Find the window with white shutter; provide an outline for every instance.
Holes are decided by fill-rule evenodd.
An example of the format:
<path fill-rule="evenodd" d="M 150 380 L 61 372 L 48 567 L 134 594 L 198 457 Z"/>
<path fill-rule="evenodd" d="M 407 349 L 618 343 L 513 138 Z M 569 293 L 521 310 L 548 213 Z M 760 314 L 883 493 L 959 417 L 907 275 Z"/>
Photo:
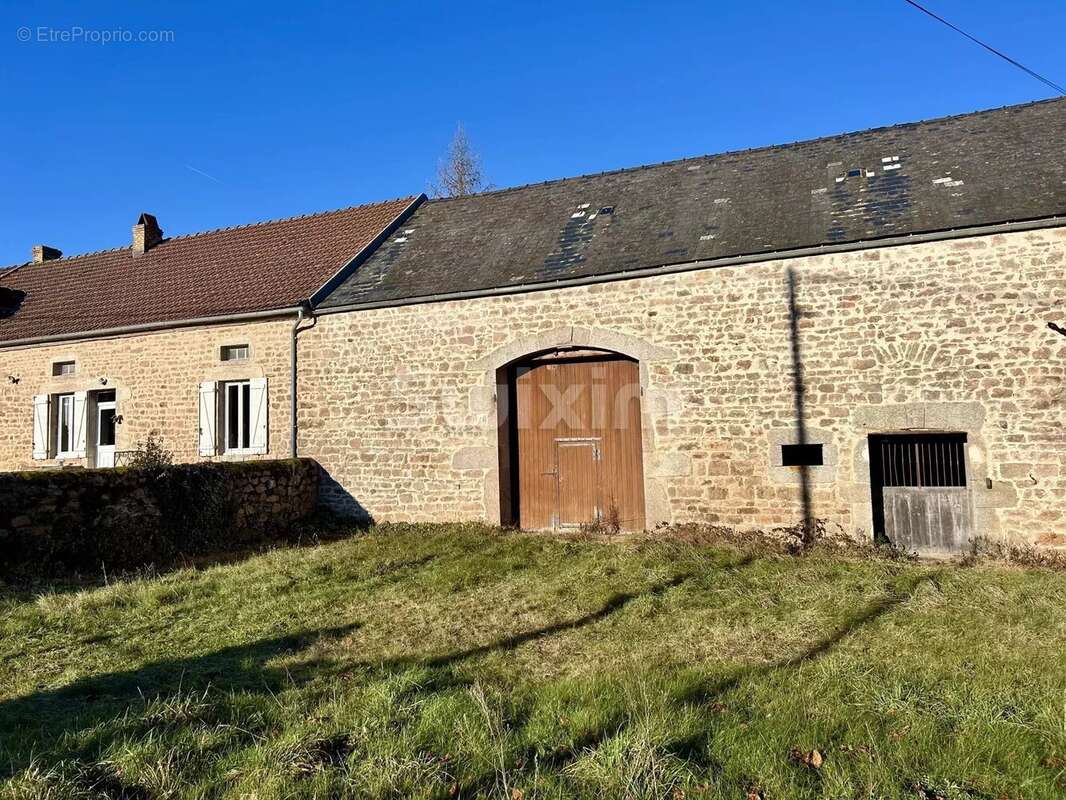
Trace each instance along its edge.
<path fill-rule="evenodd" d="M 225 381 L 218 383 L 204 383 L 200 385 L 200 455 L 230 454 L 234 455 L 263 454 L 268 453 L 268 395 L 266 378 L 253 378 L 245 380 Z"/>
<path fill-rule="evenodd" d="M 85 458 L 87 454 L 87 429 L 88 393 L 84 391 L 51 395 L 35 395 L 33 401 L 33 459 L 41 460 L 53 457 L 61 459 Z"/>
<path fill-rule="evenodd" d="M 267 450 L 268 410 L 267 393 L 267 380 L 263 378 L 248 379 L 221 383 L 221 443 L 223 452 L 233 454 L 265 454 Z"/>

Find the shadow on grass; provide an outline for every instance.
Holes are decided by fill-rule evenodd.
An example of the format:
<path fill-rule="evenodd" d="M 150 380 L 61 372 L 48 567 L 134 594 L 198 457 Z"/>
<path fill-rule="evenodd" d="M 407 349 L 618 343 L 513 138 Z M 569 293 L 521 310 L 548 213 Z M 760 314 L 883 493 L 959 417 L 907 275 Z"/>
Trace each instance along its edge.
<path fill-rule="evenodd" d="M 491 643 L 427 659 L 400 659 L 385 663 L 402 666 L 426 666 L 434 668 L 446 668 L 467 660 L 495 652 L 504 652 L 513 650 L 525 644 L 557 634 L 582 628 L 600 621 L 640 598 L 661 595 L 671 588 L 676 587 L 693 578 L 692 574 L 681 574 L 636 593 L 615 593 L 598 609 L 575 619 L 552 624 L 544 627 L 501 639 Z"/>
<path fill-rule="evenodd" d="M 70 757 L 91 762 L 113 745 L 153 725 L 139 714 L 153 698 L 171 696 L 180 688 L 184 694 L 209 687 L 217 691 L 269 695 L 318 680 L 345 679 L 357 674 L 369 681 L 414 668 L 429 668 L 434 674 L 410 690 L 421 695 L 469 686 L 474 681 L 459 669 L 469 661 L 494 653 L 505 653 L 532 642 L 588 627 L 611 617 L 639 599 L 659 596 L 700 576 L 687 571 L 636 592 L 615 594 L 591 612 L 480 645 L 439 655 L 400 658 L 376 662 L 355 662 L 336 658 L 306 659 L 292 669 L 268 666 L 278 656 L 302 652 L 318 641 L 337 641 L 359 628 L 354 625 L 303 631 L 228 648 L 205 655 L 157 662 L 135 670 L 89 677 L 59 689 L 42 691 L 0 704 L 0 779 L 26 768 L 34 754 L 48 762 Z M 850 637 L 907 602 L 922 583 L 937 577 L 931 573 L 913 578 L 902 590 L 889 593 L 852 615 L 843 625 L 800 652 L 772 663 L 744 668 L 721 679 L 708 681 L 677 700 L 684 704 L 712 704 L 747 680 L 780 670 L 794 668 L 826 655 Z M 618 719 L 549 754 L 545 761 L 557 769 L 626 729 L 626 719 Z M 709 743 L 714 731 L 708 728 L 706 737 L 696 736 L 669 745 L 680 758 L 717 774 L 723 766 L 710 758 Z M 750 555 L 732 563 L 716 565 L 713 570 L 734 573 L 759 558 Z M 522 719 L 509 720 L 520 728 Z M 79 734 L 79 739 L 64 739 L 71 734 Z"/>
<path fill-rule="evenodd" d="M 847 639 L 909 601 L 923 583 L 937 582 L 938 574 L 931 572 L 910 579 L 905 590 L 887 593 L 853 615 L 842 625 L 834 631 L 800 652 L 768 664 L 746 667 L 734 672 L 723 680 L 707 683 L 697 688 L 687 699 L 692 702 L 702 704 L 713 703 L 748 679 L 755 678 L 781 670 L 796 668 L 826 655 Z"/>
<path fill-rule="evenodd" d="M 315 630 L 307 630 L 216 651 L 206 655 L 156 662 L 137 669 L 88 677 L 61 688 L 42 691 L 0 703 L 0 747 L 4 752 L 0 764 L 0 778 L 7 777 L 29 765 L 30 750 L 50 752 L 58 746 L 65 735 L 91 729 L 132 709 L 143 709 L 153 698 L 169 696 L 179 690 L 192 692 L 210 687 L 223 690 L 273 693 L 308 677 L 304 669 L 298 672 L 266 666 L 272 659 L 304 650 L 316 642 L 341 639 L 358 629 L 358 624 Z M 105 746 L 109 742 L 96 740 L 78 749 L 90 751 Z M 54 755 L 85 756 L 93 753 L 76 752 Z M 118 740 L 126 732 L 125 725 L 113 737 Z"/>
<path fill-rule="evenodd" d="M 180 689 L 187 694 L 209 688 L 224 692 L 275 693 L 287 687 L 299 686 L 314 679 L 334 677 L 337 667 L 347 664 L 329 659 L 309 659 L 293 670 L 268 667 L 267 661 L 304 650 L 316 641 L 342 639 L 360 626 L 351 625 L 300 632 L 223 649 L 206 655 L 156 662 L 137 669 L 88 677 L 61 688 L 39 692 L 0 703 L 0 778 L 16 773 L 31 763 L 30 751 L 53 758 L 92 758 L 129 733 L 131 725 L 139 724 L 134 715 L 154 698 L 171 696 Z M 496 651 L 511 651 L 522 644 L 599 622 L 640 597 L 659 595 L 693 576 L 680 575 L 639 592 L 614 595 L 598 609 L 576 619 L 556 623 L 487 644 L 441 656 L 400 659 L 361 666 L 379 675 L 419 666 L 441 671 L 442 682 L 433 682 L 437 689 L 466 682 L 451 681 L 451 668 L 461 662 Z M 56 752 L 68 734 L 89 730 L 122 716 L 124 724 L 108 734 L 101 732 L 69 753 Z M 403 568 L 417 567 L 434 560 L 434 555 L 401 564 Z"/>

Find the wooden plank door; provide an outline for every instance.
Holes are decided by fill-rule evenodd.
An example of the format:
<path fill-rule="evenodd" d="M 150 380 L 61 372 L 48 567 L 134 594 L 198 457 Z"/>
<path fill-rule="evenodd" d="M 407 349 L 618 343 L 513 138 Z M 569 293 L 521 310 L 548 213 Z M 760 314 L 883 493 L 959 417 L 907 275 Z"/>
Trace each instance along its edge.
<path fill-rule="evenodd" d="M 971 505 L 966 489 L 946 488 L 885 487 L 884 496 L 886 535 L 890 541 L 906 551 L 927 555 L 962 553 L 968 545 L 972 523 Z"/>
<path fill-rule="evenodd" d="M 622 529 L 641 530 L 645 524 L 639 372 L 637 363 L 617 356 L 558 356 L 533 359 L 513 370 L 515 464 L 511 465 L 519 525 L 527 529 L 544 529 L 573 524 L 573 520 L 592 521 L 587 509 L 596 508 L 601 517 L 617 520 Z M 577 477 L 584 468 L 586 480 Z"/>

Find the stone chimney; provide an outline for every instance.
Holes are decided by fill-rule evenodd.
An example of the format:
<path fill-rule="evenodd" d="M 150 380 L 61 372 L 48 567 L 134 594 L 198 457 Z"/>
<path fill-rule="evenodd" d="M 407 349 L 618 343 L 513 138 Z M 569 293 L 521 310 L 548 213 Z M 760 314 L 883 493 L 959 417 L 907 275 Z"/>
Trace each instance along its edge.
<path fill-rule="evenodd" d="M 161 242 L 163 238 L 163 233 L 155 217 L 148 213 L 142 213 L 137 223 L 132 227 L 132 253 L 134 257 L 140 256 Z"/>
<path fill-rule="evenodd" d="M 32 263 L 36 264 L 40 264 L 46 261 L 58 259 L 62 257 L 62 252 L 56 248 L 41 244 L 37 244 L 32 247 Z"/>

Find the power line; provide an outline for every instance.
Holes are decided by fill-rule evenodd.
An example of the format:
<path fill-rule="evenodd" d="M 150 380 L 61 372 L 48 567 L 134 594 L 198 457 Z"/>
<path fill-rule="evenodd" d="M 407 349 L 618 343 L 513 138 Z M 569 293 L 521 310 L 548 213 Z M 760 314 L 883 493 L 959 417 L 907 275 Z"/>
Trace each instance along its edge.
<path fill-rule="evenodd" d="M 968 33 L 913 0 L 903 0 L 908 4 L 936 20 L 997 56 L 1003 59 L 1054 90 L 1060 94 L 1066 96 L 1066 89 L 1032 70 L 1019 62 Z"/>

